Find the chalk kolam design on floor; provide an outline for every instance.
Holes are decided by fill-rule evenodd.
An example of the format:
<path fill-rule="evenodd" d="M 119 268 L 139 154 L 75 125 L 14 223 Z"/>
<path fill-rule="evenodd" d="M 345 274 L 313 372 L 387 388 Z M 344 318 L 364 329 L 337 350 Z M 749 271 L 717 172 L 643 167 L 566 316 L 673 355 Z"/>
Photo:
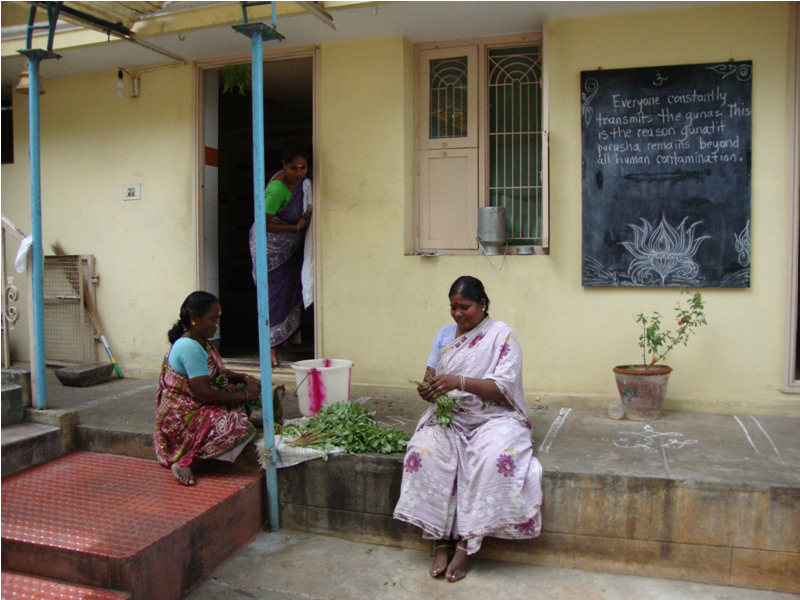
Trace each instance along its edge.
<path fill-rule="evenodd" d="M 684 448 L 685 446 L 698 443 L 698 441 L 693 439 L 679 440 L 684 435 L 679 432 L 660 432 L 656 431 L 649 425 L 645 425 L 643 431 L 639 432 L 631 431 L 625 431 L 617 432 L 623 437 L 613 440 L 606 438 L 600 438 L 604 441 L 610 441 L 616 446 L 620 448 L 633 449 L 640 449 L 650 453 L 658 453 L 662 448 L 678 450 Z"/>

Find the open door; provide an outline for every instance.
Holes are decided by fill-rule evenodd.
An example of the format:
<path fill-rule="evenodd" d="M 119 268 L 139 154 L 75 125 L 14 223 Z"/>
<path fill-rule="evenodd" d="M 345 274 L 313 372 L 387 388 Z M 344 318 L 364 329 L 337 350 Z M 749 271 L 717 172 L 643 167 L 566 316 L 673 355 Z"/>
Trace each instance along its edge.
<path fill-rule="evenodd" d="M 249 233 L 253 224 L 252 101 L 249 83 L 225 87 L 233 77 L 241 79 L 249 70 L 245 64 L 204 70 L 205 150 L 203 220 L 204 256 L 206 289 L 219 297 L 223 308 L 218 344 L 221 353 L 228 364 L 257 368 L 259 359 L 256 287 L 252 277 L 253 266 L 250 252 Z M 313 124 L 314 58 L 308 57 L 264 61 L 265 172 L 267 181 L 282 168 L 281 155 L 283 147 L 290 142 L 302 143 L 313 154 Z M 282 368 L 295 361 L 314 357 L 314 305 L 302 309 L 297 332 L 278 349 Z M 309 175 L 313 183 L 312 160 L 309 156 Z"/>

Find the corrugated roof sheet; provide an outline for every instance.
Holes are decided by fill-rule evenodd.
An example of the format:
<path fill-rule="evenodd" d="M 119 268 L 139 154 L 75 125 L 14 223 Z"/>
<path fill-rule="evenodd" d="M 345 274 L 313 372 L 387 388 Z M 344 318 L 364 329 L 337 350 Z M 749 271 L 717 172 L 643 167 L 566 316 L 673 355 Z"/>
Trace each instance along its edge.
<path fill-rule="evenodd" d="M 66 1 L 64 5 L 98 19 L 114 24 L 120 24 L 127 29 L 131 29 L 135 23 L 143 17 L 160 9 L 164 6 L 165 2 L 102 2 L 98 1 L 92 2 Z M 66 21 L 75 22 L 67 15 L 62 13 L 59 18 Z M 85 26 L 85 21 L 76 23 Z"/>

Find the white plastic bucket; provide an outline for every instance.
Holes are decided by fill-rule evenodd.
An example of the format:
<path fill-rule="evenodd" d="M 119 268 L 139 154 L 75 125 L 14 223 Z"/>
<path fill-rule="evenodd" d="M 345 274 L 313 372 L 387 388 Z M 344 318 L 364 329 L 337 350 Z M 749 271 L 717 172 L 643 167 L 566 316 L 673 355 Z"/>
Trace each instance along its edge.
<path fill-rule="evenodd" d="M 295 374 L 299 407 L 300 412 L 305 416 L 311 417 L 319 411 L 324 404 L 330 404 L 349 400 L 351 380 L 352 361 L 340 359 L 314 359 L 300 361 L 293 363 L 292 368 Z"/>

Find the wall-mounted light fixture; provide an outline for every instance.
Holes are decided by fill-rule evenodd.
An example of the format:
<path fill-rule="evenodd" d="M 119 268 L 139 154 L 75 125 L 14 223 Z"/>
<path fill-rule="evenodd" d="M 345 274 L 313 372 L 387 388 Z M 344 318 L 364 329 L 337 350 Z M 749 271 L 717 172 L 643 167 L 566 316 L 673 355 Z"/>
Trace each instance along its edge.
<path fill-rule="evenodd" d="M 124 76 L 125 73 L 130 79 L 130 97 L 137 97 L 139 94 L 139 78 L 138 74 L 135 76 L 122 67 L 118 67 L 117 95 L 120 100 L 125 99 Z"/>

